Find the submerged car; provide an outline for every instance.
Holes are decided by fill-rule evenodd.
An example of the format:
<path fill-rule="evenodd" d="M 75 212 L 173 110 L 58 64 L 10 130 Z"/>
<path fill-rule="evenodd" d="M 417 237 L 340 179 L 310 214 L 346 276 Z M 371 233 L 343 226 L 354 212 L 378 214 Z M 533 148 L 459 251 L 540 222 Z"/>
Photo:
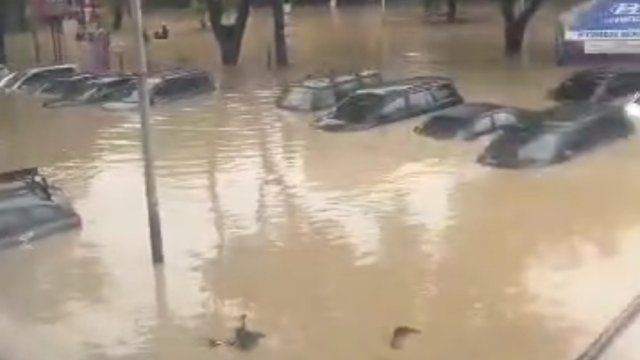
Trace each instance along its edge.
<path fill-rule="evenodd" d="M 123 93 L 127 93 L 135 88 L 135 78 L 131 76 L 105 76 L 77 82 L 74 82 L 59 92 L 57 96 L 44 101 L 42 106 L 50 108 L 74 106 L 86 104 L 97 104 L 119 99 Z"/>
<path fill-rule="evenodd" d="M 174 71 L 150 77 L 147 82 L 149 93 L 150 102 L 152 105 L 166 103 L 209 93 L 215 90 L 215 86 L 209 74 L 203 71 Z M 103 107 L 109 110 L 131 110 L 137 108 L 139 103 L 139 97 L 138 88 L 134 82 L 125 88 L 119 91 L 117 96 L 104 104 Z"/>
<path fill-rule="evenodd" d="M 277 106 L 283 109 L 295 111 L 320 111 L 333 107 L 339 102 L 357 90 L 378 85 L 383 81 L 380 73 L 376 71 L 365 71 L 356 74 L 344 75 L 333 77 L 309 78 L 299 83 L 292 84 L 286 87 L 276 102 Z"/>
<path fill-rule="evenodd" d="M 564 162 L 584 153 L 629 136 L 634 132 L 634 127 L 624 115 L 621 107 L 608 104 L 584 103 L 559 106 L 534 114 L 528 123 L 508 128 L 493 140 L 479 157 L 478 162 L 485 165 L 501 168 L 514 168 L 541 167 Z"/>
<path fill-rule="evenodd" d="M 640 90 L 640 68 L 596 68 L 578 71 L 562 82 L 554 89 L 550 90 L 550 97 L 557 101 L 564 102 L 587 101 L 606 101 L 630 95 Z"/>
<path fill-rule="evenodd" d="M 313 126 L 319 129 L 327 131 L 353 131 L 362 130 L 407 119 L 460 104 L 464 101 L 451 80 L 446 77 L 416 77 L 388 84 L 374 88 L 359 90 L 338 105 L 334 111 L 314 121 Z"/>
<path fill-rule="evenodd" d="M 414 129 L 417 134 L 436 139 L 452 139 L 457 138 L 467 141 L 471 141 L 488 134 L 494 133 L 503 128 L 518 125 L 526 111 L 512 108 L 490 103 L 464 103 L 438 112 L 429 116 L 425 122 Z"/>
<path fill-rule="evenodd" d="M 86 83 L 97 78 L 97 75 L 89 73 L 79 73 L 67 77 L 52 79 L 44 83 L 38 88 L 32 91 L 32 95 L 48 98 L 54 98 L 62 96 L 66 93 L 84 85 Z"/>
<path fill-rule="evenodd" d="M 34 91 L 46 83 L 54 79 L 72 76 L 77 72 L 77 66 L 72 64 L 65 65 L 60 65 L 34 68 L 19 72 L 14 73 L 11 77 L 3 83 L 3 88 L 7 91 L 25 91 L 29 92 Z"/>
<path fill-rule="evenodd" d="M 81 226 L 81 220 L 62 191 L 57 187 L 49 185 L 45 178 L 41 176 L 36 168 L 29 168 L 0 174 L 0 249 L 23 244 L 77 228 Z"/>

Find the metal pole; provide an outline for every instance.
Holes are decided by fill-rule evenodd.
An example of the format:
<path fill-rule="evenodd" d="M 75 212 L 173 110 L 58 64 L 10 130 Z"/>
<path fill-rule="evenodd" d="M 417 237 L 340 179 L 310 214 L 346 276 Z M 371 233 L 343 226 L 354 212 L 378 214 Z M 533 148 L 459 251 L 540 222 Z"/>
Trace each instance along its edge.
<path fill-rule="evenodd" d="M 160 264 L 164 262 L 162 238 L 160 220 L 153 162 L 153 155 L 150 132 L 149 114 L 150 110 L 148 89 L 147 86 L 147 60 L 145 44 L 143 36 L 142 14 L 140 0 L 132 0 L 133 16 L 136 34 L 135 34 L 139 63 L 139 106 L 141 125 L 141 132 L 142 146 L 144 161 L 144 168 L 146 195 L 152 258 L 154 264 Z"/>

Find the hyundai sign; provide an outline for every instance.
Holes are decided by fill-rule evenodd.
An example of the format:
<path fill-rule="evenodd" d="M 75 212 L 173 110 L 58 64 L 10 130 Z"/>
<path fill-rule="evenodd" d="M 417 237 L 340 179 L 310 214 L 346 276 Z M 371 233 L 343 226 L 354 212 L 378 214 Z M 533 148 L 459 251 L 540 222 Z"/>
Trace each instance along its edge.
<path fill-rule="evenodd" d="M 569 28 L 565 35 L 566 40 L 580 41 L 601 40 L 640 40 L 640 0 L 593 0 L 590 8 L 578 15 L 574 22 Z"/>

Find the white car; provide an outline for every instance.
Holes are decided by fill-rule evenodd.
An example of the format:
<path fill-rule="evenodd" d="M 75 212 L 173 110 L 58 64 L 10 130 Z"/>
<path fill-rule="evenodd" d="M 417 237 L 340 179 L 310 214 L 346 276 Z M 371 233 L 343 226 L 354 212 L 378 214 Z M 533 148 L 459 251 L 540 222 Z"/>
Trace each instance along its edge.
<path fill-rule="evenodd" d="M 63 77 L 75 74 L 78 70 L 77 65 L 69 64 L 64 65 L 59 65 L 34 68 L 19 72 L 16 72 L 8 76 L 8 80 L 6 77 L 0 82 L 0 88 L 2 88 L 8 92 L 21 91 L 38 88 L 48 81 L 56 78 Z"/>

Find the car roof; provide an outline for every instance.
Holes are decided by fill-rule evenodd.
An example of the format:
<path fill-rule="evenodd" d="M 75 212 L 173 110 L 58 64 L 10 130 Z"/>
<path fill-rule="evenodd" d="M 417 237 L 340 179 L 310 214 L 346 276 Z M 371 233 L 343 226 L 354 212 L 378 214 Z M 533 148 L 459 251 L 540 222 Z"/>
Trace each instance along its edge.
<path fill-rule="evenodd" d="M 554 106 L 540 111 L 530 111 L 524 114 L 524 120 L 529 120 L 540 123 L 540 125 L 553 127 L 570 129 L 582 126 L 595 120 L 604 114 L 616 110 L 615 106 L 600 103 L 585 102 L 581 103 L 571 103 Z"/>
<path fill-rule="evenodd" d="M 31 74 L 43 71 L 55 70 L 60 69 L 77 69 L 77 65 L 73 64 L 64 64 L 62 65 L 55 65 L 51 66 L 39 67 L 31 68 L 26 70 L 25 73 L 31 75 Z"/>
<path fill-rule="evenodd" d="M 334 85 L 334 83 L 339 83 L 351 81 L 358 78 L 363 78 L 377 76 L 381 75 L 379 71 L 375 70 L 365 70 L 360 72 L 347 74 L 341 74 L 333 76 L 327 76 L 309 77 L 297 83 L 294 83 L 290 86 L 295 87 L 303 87 L 313 89 L 320 89 L 330 87 Z"/>
<path fill-rule="evenodd" d="M 354 93 L 359 94 L 374 94 L 383 95 L 394 92 L 408 90 L 427 90 L 444 85 L 449 85 L 453 84 L 453 80 L 449 78 L 441 76 L 421 76 L 401 80 L 380 85 L 375 87 L 359 90 Z"/>
<path fill-rule="evenodd" d="M 502 105 L 491 103 L 463 103 L 437 112 L 430 116 L 430 118 L 435 118 L 440 116 L 453 117 L 476 117 L 489 112 L 500 109 L 511 110 L 515 110 L 515 109 Z"/>

